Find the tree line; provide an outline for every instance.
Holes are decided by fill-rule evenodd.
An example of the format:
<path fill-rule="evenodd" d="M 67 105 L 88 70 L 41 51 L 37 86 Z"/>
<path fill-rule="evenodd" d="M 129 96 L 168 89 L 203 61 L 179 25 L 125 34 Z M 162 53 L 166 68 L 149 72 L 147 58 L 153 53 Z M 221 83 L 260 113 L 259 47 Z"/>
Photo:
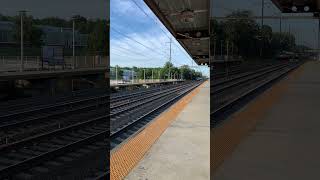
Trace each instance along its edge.
<path fill-rule="evenodd" d="M 75 29 L 79 31 L 80 33 L 88 35 L 87 51 L 94 54 L 100 54 L 107 55 L 109 52 L 109 26 L 110 22 L 106 20 L 102 19 L 88 19 L 82 16 L 78 15 L 73 16 L 70 20 L 64 19 L 57 17 L 50 17 L 39 19 L 40 18 L 35 18 L 31 15 L 24 14 L 23 17 L 24 42 L 29 45 L 33 47 L 40 47 L 44 44 L 41 40 L 43 33 L 41 29 L 38 25 L 44 25 L 57 27 L 68 28 L 72 28 L 74 19 L 75 25 Z M 6 21 L 13 22 L 15 26 L 14 25 L 13 35 L 16 42 L 20 42 L 21 20 L 21 16 L 5 16 L 0 14 L 0 21 Z"/>
<path fill-rule="evenodd" d="M 114 74 L 111 74 L 111 79 L 115 79 L 115 69 L 117 69 L 117 75 L 119 79 L 122 79 L 125 70 L 130 71 L 134 71 L 136 75 L 135 78 L 140 79 L 144 79 L 144 74 L 146 77 L 146 79 L 152 79 L 152 75 L 154 79 L 170 79 L 169 72 L 170 72 L 172 78 L 181 78 L 187 80 L 196 80 L 197 78 L 201 78 L 203 77 L 202 73 L 190 68 L 188 65 L 184 65 L 180 67 L 176 67 L 170 62 L 166 62 L 164 66 L 162 67 L 153 68 L 133 67 L 132 68 L 128 67 L 118 67 L 120 66 L 110 67 L 114 70 Z"/>
<path fill-rule="evenodd" d="M 271 27 L 267 25 L 263 25 L 262 27 L 252 18 L 253 14 L 249 11 L 236 11 L 226 16 L 226 20 L 224 21 L 211 20 L 211 53 L 217 55 L 226 55 L 227 48 L 230 56 L 233 51 L 233 55 L 239 55 L 245 58 L 253 58 L 257 57 L 270 58 L 274 57 L 282 51 L 293 51 L 296 47 L 295 38 L 293 34 L 286 32 L 273 32 Z"/>

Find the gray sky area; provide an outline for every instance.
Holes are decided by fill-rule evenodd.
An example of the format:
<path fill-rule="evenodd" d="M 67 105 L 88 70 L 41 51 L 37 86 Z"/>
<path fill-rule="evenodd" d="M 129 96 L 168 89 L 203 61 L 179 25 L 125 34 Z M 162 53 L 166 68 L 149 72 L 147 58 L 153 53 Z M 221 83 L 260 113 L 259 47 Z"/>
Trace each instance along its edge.
<path fill-rule="evenodd" d="M 298 44 L 303 44 L 313 48 L 315 48 L 319 45 L 317 44 L 318 36 L 318 20 L 311 20 L 306 19 L 302 20 L 294 19 L 288 20 L 282 20 L 282 31 L 290 32 L 294 34 L 296 38 Z M 235 10 L 248 10 L 252 12 L 256 16 L 261 16 L 261 8 L 262 0 L 211 0 L 211 17 L 223 17 Z M 273 4 L 270 0 L 265 0 L 265 4 L 264 13 L 265 16 L 280 16 L 280 12 Z M 280 20 L 269 19 L 265 19 L 264 24 L 270 25 L 273 29 L 273 31 L 280 32 Z M 312 14 L 283 14 L 283 16 L 309 16 Z M 256 20 L 260 23 L 262 20 Z"/>
<path fill-rule="evenodd" d="M 0 0 L 0 14 L 7 15 L 17 15 L 17 11 L 22 10 L 27 10 L 29 14 L 33 15 L 34 17 L 41 18 L 45 17 L 52 16 L 63 18 L 69 18 L 74 15 L 78 14 L 88 18 L 94 18 L 109 19 L 109 14 L 110 0 Z"/>

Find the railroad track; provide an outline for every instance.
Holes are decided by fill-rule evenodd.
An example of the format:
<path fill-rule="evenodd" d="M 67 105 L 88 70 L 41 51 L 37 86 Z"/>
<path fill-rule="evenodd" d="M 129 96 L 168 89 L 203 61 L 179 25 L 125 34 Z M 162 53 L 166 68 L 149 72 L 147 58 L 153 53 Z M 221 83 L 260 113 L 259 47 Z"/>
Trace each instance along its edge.
<path fill-rule="evenodd" d="M 169 89 L 165 91 L 160 92 L 143 101 L 139 101 L 137 104 L 133 104 L 134 108 L 128 107 L 127 109 L 123 109 L 120 116 L 116 116 L 111 114 L 110 118 L 111 128 L 110 134 L 111 146 L 112 149 L 126 140 L 127 138 L 136 133 L 164 110 L 168 108 L 171 104 L 175 102 L 180 98 L 201 84 L 203 82 L 195 82 L 189 83 L 176 88 Z"/>
<path fill-rule="evenodd" d="M 107 94 L 105 94 L 94 97 L 78 99 L 70 102 L 59 102 L 35 108 L 25 109 L 19 112 L 15 112 L 0 116 L 0 133 L 2 145 L 0 145 L 0 179 L 44 179 L 50 177 L 55 177 L 51 179 L 71 179 L 75 177 L 79 179 L 97 179 L 105 177 L 108 172 L 108 168 L 106 162 L 108 149 L 110 128 L 106 122 L 108 118 L 117 119 L 117 124 L 111 124 L 111 130 L 113 137 L 120 134 L 126 129 L 141 122 L 142 117 L 138 120 L 137 112 L 141 111 L 140 115 L 144 115 L 144 119 L 153 117 L 150 112 L 151 110 L 160 112 L 160 107 L 164 107 L 164 104 L 168 105 L 189 91 L 196 87 L 199 83 L 183 83 L 185 84 L 174 85 L 146 90 L 132 93 L 112 94 L 110 100 L 111 104 L 110 106 L 111 114 L 107 115 L 106 106 L 109 102 Z M 72 167 L 77 167 L 78 169 L 74 171 L 68 171 Z M 58 177 L 54 176 L 57 174 L 65 174 L 64 176 Z M 158 107 L 150 106 L 150 104 L 158 105 Z M 130 122 L 127 117 L 133 117 Z M 136 127 L 129 130 L 133 132 Z M 135 112 L 134 116 L 129 114 Z M 144 107 L 144 111 L 140 110 Z"/>
<path fill-rule="evenodd" d="M 221 69 L 219 73 L 219 71 L 217 72 L 214 71 L 212 75 L 212 79 L 216 80 L 220 80 L 227 79 L 231 77 L 236 76 L 242 73 L 248 72 L 249 71 L 253 71 L 257 69 L 274 65 L 274 62 L 269 62 L 263 63 L 259 62 L 257 65 L 257 63 L 249 64 L 244 64 L 228 67 L 228 69 L 225 67 L 224 67 L 222 72 Z"/>
<path fill-rule="evenodd" d="M 283 63 L 272 66 L 258 69 L 254 71 L 249 72 L 240 74 L 230 79 L 222 81 L 217 81 L 216 83 L 212 83 L 212 89 L 211 94 L 212 98 L 216 100 L 212 103 L 211 112 L 211 127 L 216 127 L 220 125 L 229 115 L 236 111 L 258 94 L 262 92 L 275 81 L 300 65 L 302 63 Z"/>
<path fill-rule="evenodd" d="M 0 115 L 3 115 L 8 113 L 9 112 L 13 113 L 19 111 L 23 110 L 28 109 L 31 107 L 38 107 L 60 102 L 64 102 L 72 100 L 80 99 L 86 97 L 93 97 L 98 95 L 99 94 L 105 94 L 105 89 L 95 89 L 93 90 L 88 90 L 76 91 L 69 94 L 63 95 L 59 95 L 54 97 L 52 96 L 43 96 L 39 97 L 25 98 L 14 100 L 10 100 L 6 102 L 0 104 Z"/>
<path fill-rule="evenodd" d="M 106 106 L 108 102 L 108 94 L 105 94 L 94 97 L 80 99 L 67 102 L 58 103 L 32 108 L 0 116 L 0 145 L 14 142 L 33 135 L 52 130 L 61 128 L 75 123 L 76 122 L 80 122 L 88 118 L 106 114 L 107 112 Z M 120 96 L 116 95 L 111 97 L 111 110 L 116 109 L 149 97 L 162 88 L 155 88 L 144 93 L 142 91 L 129 94 L 123 94 Z M 170 86 L 166 88 L 172 87 Z"/>

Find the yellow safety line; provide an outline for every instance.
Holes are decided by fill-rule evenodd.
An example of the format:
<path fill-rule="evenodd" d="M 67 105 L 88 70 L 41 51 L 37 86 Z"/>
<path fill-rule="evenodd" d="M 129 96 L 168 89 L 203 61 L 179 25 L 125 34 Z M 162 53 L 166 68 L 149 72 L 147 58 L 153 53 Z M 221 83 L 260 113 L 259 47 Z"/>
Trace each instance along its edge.
<path fill-rule="evenodd" d="M 272 87 L 260 96 L 255 100 L 248 104 L 246 108 L 230 117 L 222 126 L 212 129 L 210 133 L 210 159 L 211 177 L 214 172 L 223 162 L 228 156 L 230 156 L 238 144 L 254 130 L 259 120 L 263 119 L 263 117 L 266 113 L 275 103 L 279 101 L 288 88 L 288 83 L 293 79 L 297 77 L 303 69 L 304 65 L 290 73 L 287 78 L 277 83 Z"/>

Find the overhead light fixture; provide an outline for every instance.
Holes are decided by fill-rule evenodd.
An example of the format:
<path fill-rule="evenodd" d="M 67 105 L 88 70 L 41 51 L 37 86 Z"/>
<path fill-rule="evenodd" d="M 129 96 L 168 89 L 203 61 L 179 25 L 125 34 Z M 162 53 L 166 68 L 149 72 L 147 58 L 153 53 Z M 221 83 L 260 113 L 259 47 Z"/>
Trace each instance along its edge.
<path fill-rule="evenodd" d="M 181 20 L 186 23 L 194 22 L 194 20 L 195 14 L 193 10 L 187 9 L 185 10 L 180 13 L 181 17 Z"/>
<path fill-rule="evenodd" d="M 309 6 L 305 6 L 304 9 L 305 12 L 307 12 L 311 9 L 310 8 Z"/>
<path fill-rule="evenodd" d="M 196 37 L 199 37 L 197 38 L 201 37 L 202 33 L 201 32 L 197 32 L 196 35 Z"/>
<path fill-rule="evenodd" d="M 293 12 L 297 12 L 297 10 L 298 10 L 296 6 L 293 6 L 292 9 Z"/>

